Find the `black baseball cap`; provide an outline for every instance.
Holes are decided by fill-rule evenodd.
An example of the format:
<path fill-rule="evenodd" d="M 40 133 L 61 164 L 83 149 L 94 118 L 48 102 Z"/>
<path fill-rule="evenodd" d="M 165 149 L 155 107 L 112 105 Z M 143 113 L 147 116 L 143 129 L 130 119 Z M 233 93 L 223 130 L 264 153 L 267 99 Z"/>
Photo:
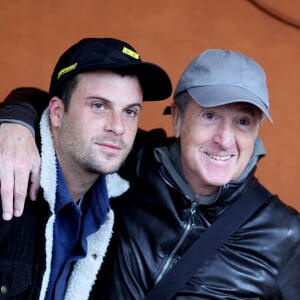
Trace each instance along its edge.
<path fill-rule="evenodd" d="M 146 62 L 142 61 L 140 56 L 132 46 L 125 42 L 114 38 L 84 38 L 72 46 L 63 53 L 59 59 L 54 69 L 51 79 L 49 93 L 50 97 L 55 96 L 58 90 L 64 82 L 78 74 L 86 71 L 99 70 L 110 70 L 130 72 L 138 76 L 143 90 L 145 101 L 163 100 L 169 97 L 172 92 L 172 86 L 171 81 L 167 73 L 159 66 L 150 62 Z"/>

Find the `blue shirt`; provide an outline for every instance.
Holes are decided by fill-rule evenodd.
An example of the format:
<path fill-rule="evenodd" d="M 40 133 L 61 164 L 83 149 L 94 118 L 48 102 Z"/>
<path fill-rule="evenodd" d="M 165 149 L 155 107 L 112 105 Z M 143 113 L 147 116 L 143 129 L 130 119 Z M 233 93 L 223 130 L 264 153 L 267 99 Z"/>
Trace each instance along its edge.
<path fill-rule="evenodd" d="M 67 187 L 61 167 L 57 161 L 57 184 L 55 209 L 56 217 L 54 225 L 53 252 L 51 267 L 50 279 L 46 296 L 46 300 L 63 299 L 68 278 L 74 264 L 77 260 L 86 256 L 87 252 L 87 237 L 98 230 L 105 221 L 107 213 L 110 207 L 105 180 L 105 176 L 101 176 L 84 196 L 78 205 L 72 198 Z"/>

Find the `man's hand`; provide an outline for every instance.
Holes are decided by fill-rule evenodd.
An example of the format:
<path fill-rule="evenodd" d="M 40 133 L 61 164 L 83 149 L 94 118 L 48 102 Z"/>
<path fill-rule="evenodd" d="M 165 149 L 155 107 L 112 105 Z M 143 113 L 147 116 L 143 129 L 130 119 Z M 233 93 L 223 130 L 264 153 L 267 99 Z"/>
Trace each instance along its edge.
<path fill-rule="evenodd" d="M 10 220 L 13 216 L 18 217 L 22 215 L 24 207 L 25 199 L 27 194 L 29 181 L 30 180 L 29 196 L 33 200 L 35 200 L 39 189 L 40 179 L 40 156 L 34 139 L 29 129 L 22 125 L 11 123 L 2 123 L 0 126 L 0 190 L 2 205 L 2 218 L 5 220 Z"/>

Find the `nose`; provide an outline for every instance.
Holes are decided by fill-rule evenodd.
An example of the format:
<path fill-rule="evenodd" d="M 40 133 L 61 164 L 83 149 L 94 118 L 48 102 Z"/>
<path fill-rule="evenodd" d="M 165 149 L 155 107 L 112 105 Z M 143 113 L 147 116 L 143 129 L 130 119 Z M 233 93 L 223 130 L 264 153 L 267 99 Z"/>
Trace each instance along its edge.
<path fill-rule="evenodd" d="M 124 133 L 125 129 L 123 116 L 121 112 L 111 112 L 107 118 L 107 121 L 105 127 L 106 131 L 109 131 L 114 133 L 117 135 L 121 135 Z"/>
<path fill-rule="evenodd" d="M 216 131 L 214 137 L 214 142 L 220 145 L 223 149 L 227 149 L 231 147 L 235 141 L 235 135 L 234 128 L 231 123 L 232 122 L 227 122 L 224 120 L 217 126 Z"/>

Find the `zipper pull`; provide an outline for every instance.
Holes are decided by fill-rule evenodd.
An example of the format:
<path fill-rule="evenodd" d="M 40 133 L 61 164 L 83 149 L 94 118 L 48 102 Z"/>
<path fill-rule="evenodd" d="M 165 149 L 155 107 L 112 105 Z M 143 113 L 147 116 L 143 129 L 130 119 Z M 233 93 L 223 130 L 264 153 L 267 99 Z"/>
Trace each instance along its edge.
<path fill-rule="evenodd" d="M 195 224 L 195 217 L 196 211 L 198 204 L 198 203 L 194 201 L 194 203 L 193 201 L 191 207 L 190 211 L 192 223 L 191 225 L 194 226 Z"/>

